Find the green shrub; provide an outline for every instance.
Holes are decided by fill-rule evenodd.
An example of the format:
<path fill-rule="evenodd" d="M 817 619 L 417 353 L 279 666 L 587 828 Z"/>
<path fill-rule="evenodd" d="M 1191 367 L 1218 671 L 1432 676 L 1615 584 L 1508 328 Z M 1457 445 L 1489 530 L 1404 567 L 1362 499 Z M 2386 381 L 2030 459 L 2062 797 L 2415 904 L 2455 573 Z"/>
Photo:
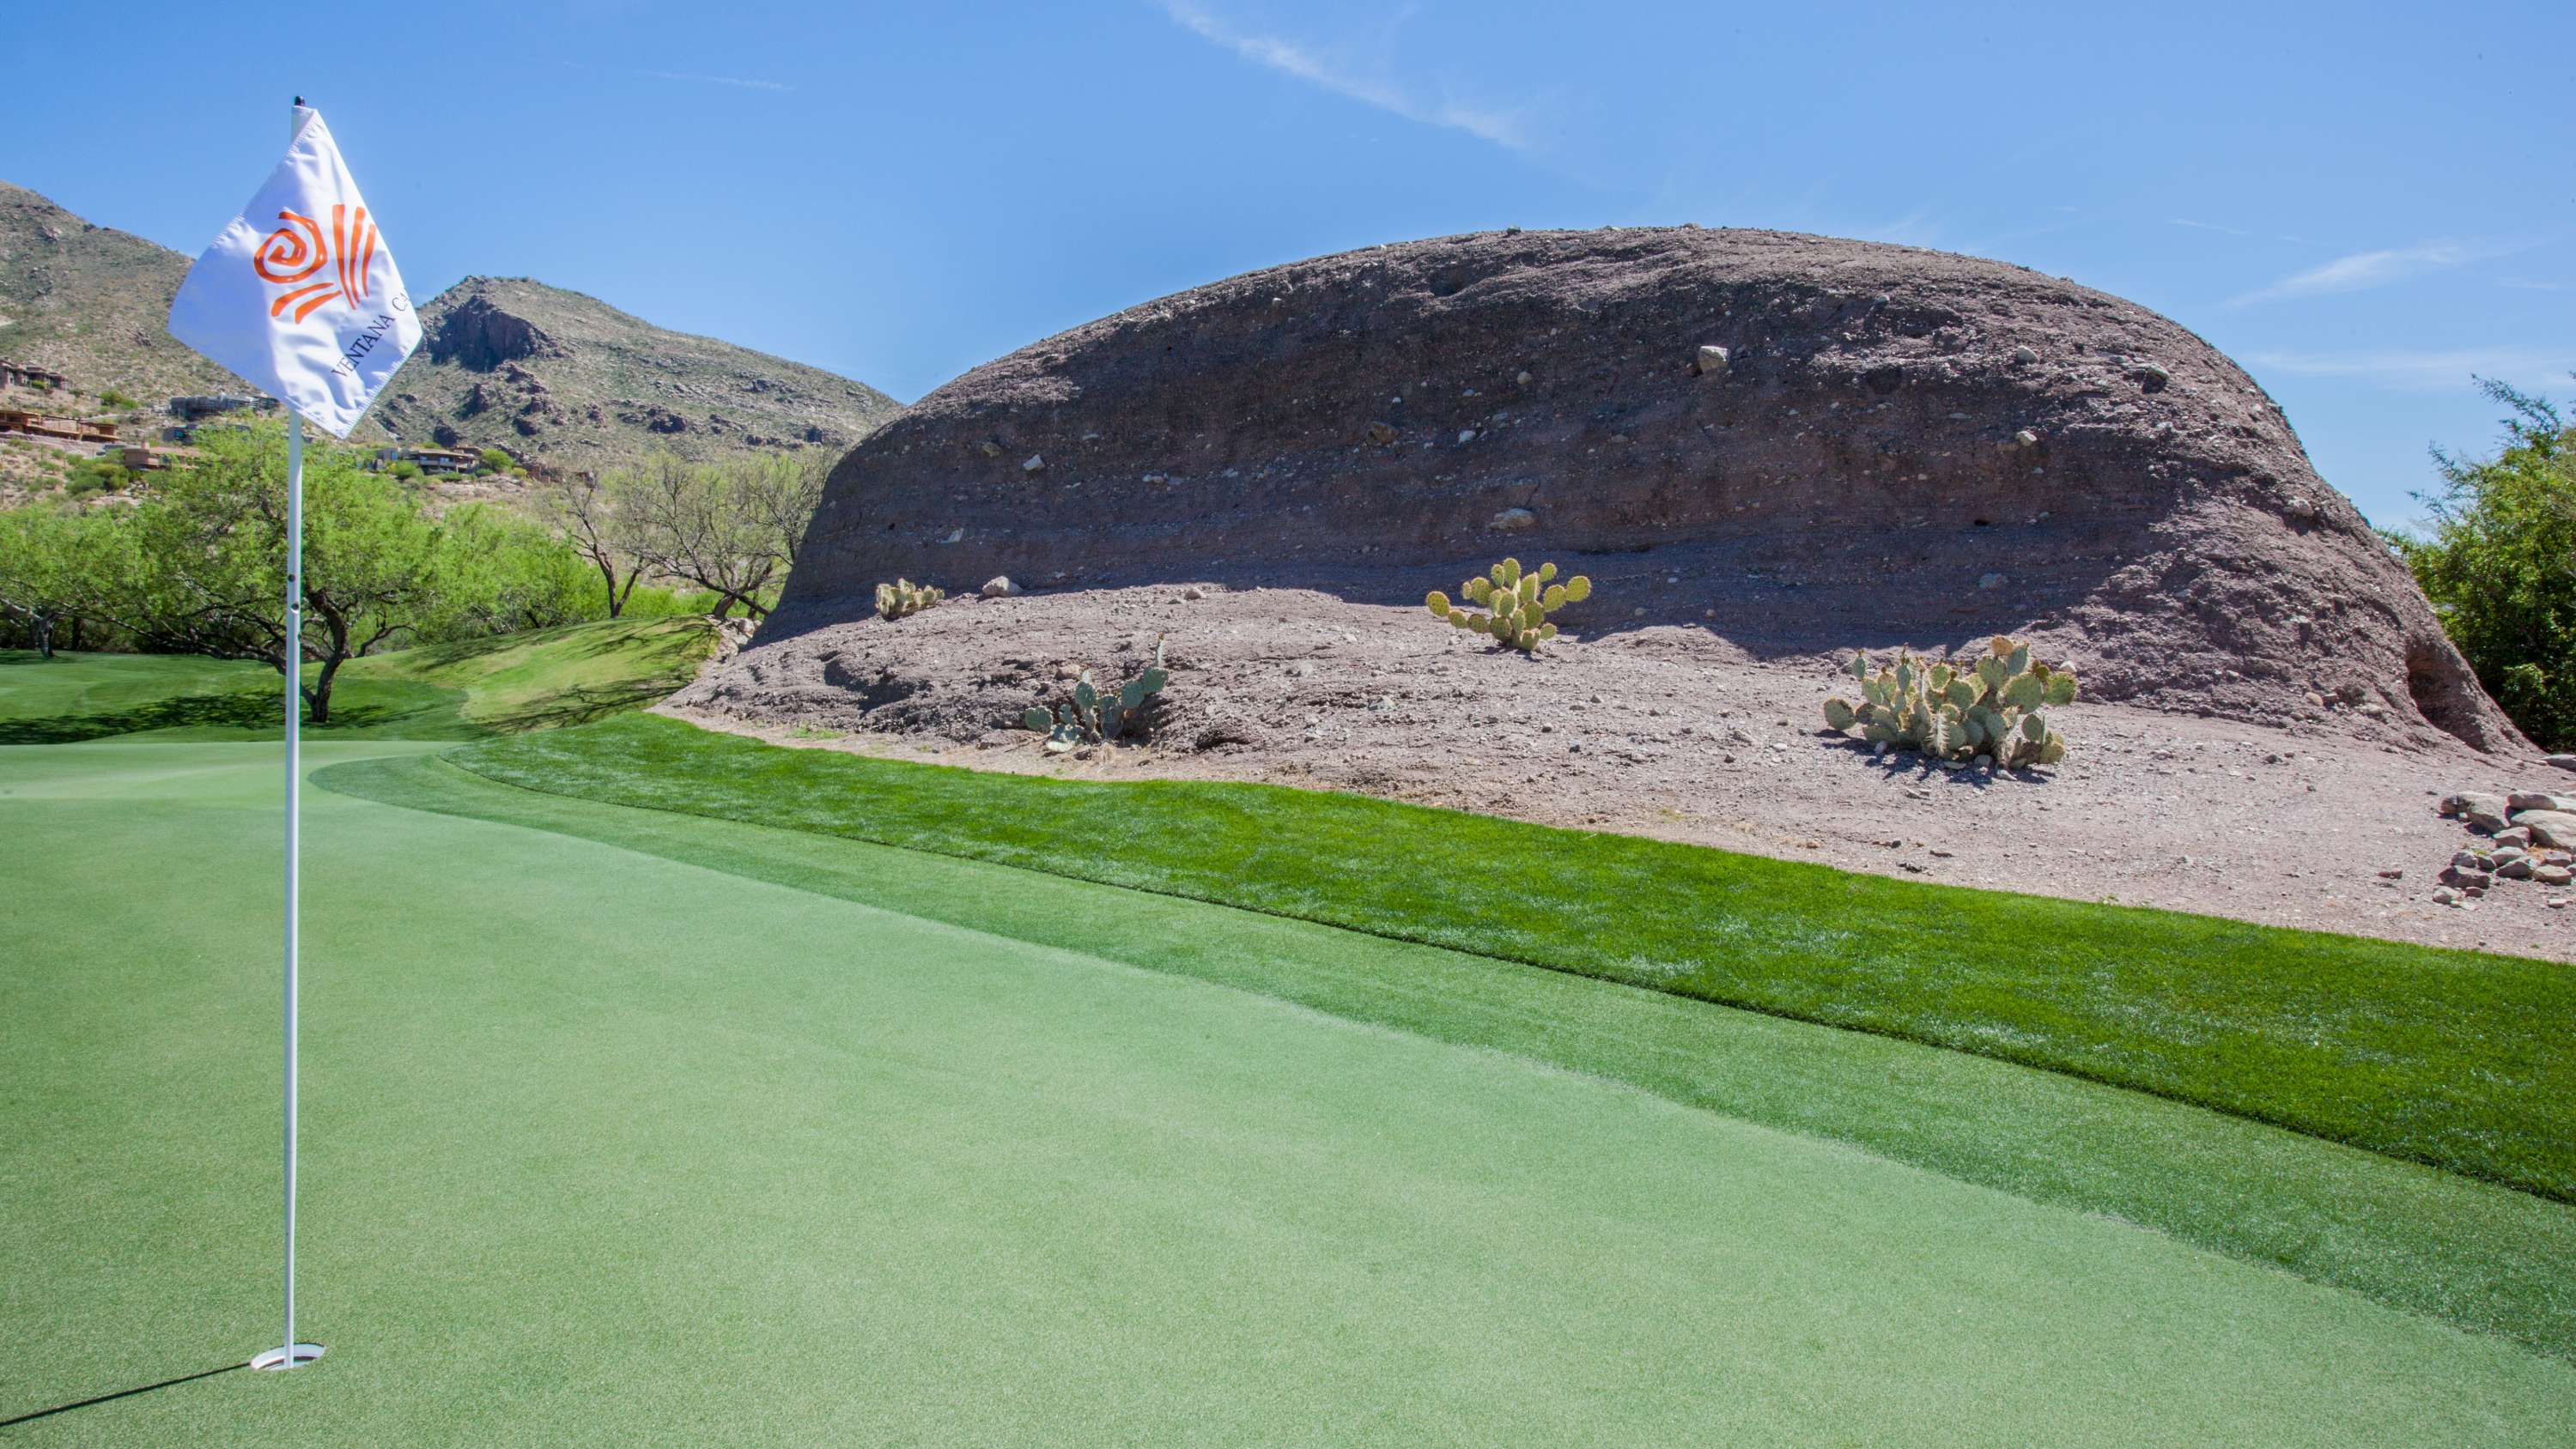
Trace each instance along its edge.
<path fill-rule="evenodd" d="M 516 471 L 518 464 L 508 453 L 498 448 L 485 448 L 479 454 L 478 471 L 486 473 L 504 473 Z"/>
<path fill-rule="evenodd" d="M 133 410 L 142 407 L 142 402 L 113 387 L 101 394 L 100 401 L 103 406 L 110 409 Z"/>
<path fill-rule="evenodd" d="M 397 460 L 389 465 L 385 471 L 389 477 L 399 480 L 409 480 L 418 479 L 423 476 L 423 470 L 418 464 L 407 460 Z"/>
<path fill-rule="evenodd" d="M 2576 431 L 2553 404 L 2499 382 L 2481 380 L 2486 395 L 2510 407 L 2504 446 L 2492 459 L 2468 460 L 2434 450 L 2443 485 L 2438 493 L 2417 495 L 2432 515 L 2430 537 L 2389 535 L 2482 685 L 2522 731 L 2549 750 L 2576 746 Z"/>

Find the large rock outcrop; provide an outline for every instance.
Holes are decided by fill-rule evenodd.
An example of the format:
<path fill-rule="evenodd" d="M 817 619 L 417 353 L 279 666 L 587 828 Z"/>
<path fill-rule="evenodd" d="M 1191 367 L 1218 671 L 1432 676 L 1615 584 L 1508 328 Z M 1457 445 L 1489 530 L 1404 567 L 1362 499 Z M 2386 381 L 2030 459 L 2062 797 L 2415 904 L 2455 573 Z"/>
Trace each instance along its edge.
<path fill-rule="evenodd" d="M 1186 579 L 1318 589 L 1355 602 L 1401 603 L 1506 553 L 1559 559 L 1627 585 L 1559 618 L 1579 635 L 1688 624 L 1762 657 L 1803 657 L 1860 647 L 1954 648 L 1997 631 L 2031 634 L 2084 671 L 2088 696 L 2262 721 L 2333 699 L 2343 716 L 2398 736 L 2438 729 L 2483 750 L 2524 744 L 2478 687 L 2418 591 L 2349 501 L 2319 479 L 2278 407 L 2236 366 L 2178 324 L 2120 299 L 2010 265 L 1923 250 L 1771 232 L 1680 228 L 1474 235 L 1374 248 L 1249 274 L 1136 307 L 1031 346 L 952 381 L 864 440 L 837 468 L 767 641 L 866 616 L 875 584 L 901 575 L 963 592 L 1000 573 L 1041 590 Z"/>

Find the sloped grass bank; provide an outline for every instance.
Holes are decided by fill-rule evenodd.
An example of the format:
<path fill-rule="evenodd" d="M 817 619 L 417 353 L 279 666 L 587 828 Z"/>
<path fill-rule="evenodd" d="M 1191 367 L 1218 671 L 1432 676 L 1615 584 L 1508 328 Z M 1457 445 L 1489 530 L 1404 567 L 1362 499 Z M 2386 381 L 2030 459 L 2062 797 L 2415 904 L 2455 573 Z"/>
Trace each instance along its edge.
<path fill-rule="evenodd" d="M 322 787 L 384 803 L 579 837 L 742 877 L 1274 996 L 1338 1017 L 1529 1058 L 1758 1124 L 1848 1142 L 1877 1154 L 2036 1200 L 2120 1219 L 2235 1257 L 2576 1361 L 2576 1206 L 2185 1104 L 2000 1061 L 1283 917 L 1240 912 L 1213 938 L 1204 904 L 980 862 L 929 857 L 830 834 L 615 805 L 499 785 L 438 757 L 338 765 L 315 776 Z"/>
<path fill-rule="evenodd" d="M 977 859 L 1329 924 L 2022 1063 L 2193 1103 L 2571 1202 L 2576 1196 L 2576 973 L 2556 963 L 2273 928 L 2211 918 L 1894 880 L 1690 846 L 1272 786 L 1186 782 L 1089 784 L 780 748 L 639 714 L 469 746 L 449 758 L 495 782 L 612 803 L 775 825 Z"/>
<path fill-rule="evenodd" d="M 587 721 L 653 702 L 685 684 L 715 648 L 715 628 L 701 617 L 606 621 L 394 652 L 350 661 L 334 686 L 331 724 L 305 727 L 314 737 L 456 740 Z M 166 740 L 261 738 L 281 735 L 281 683 L 277 672 L 255 663 L 159 655 L 61 654 L 52 660 L 15 650 L 0 652 L 0 745 L 63 743 L 138 733 Z"/>

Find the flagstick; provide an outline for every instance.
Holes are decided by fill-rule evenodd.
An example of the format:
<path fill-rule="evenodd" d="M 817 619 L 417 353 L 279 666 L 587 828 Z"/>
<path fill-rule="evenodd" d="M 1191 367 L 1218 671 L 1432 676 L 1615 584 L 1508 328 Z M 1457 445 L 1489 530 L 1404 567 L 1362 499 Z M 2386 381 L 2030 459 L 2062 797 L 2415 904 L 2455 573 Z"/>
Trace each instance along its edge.
<path fill-rule="evenodd" d="M 297 1342 L 295 1331 L 295 1235 L 297 1175 L 299 886 L 300 866 L 300 696 L 303 511 L 303 423 L 299 412 L 288 406 L 285 622 L 282 653 L 284 670 L 285 832 L 283 983 L 284 1334 L 281 1348 L 261 1353 L 250 1362 L 255 1369 L 290 1369 L 323 1356 L 322 1346 Z"/>

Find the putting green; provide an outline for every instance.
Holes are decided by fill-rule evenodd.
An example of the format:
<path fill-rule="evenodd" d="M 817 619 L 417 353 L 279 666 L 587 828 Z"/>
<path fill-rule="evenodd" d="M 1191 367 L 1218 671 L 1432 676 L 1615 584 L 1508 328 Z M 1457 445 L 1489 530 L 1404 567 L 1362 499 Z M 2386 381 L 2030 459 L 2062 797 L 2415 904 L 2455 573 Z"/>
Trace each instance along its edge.
<path fill-rule="evenodd" d="M 2157 1236 L 1505 1056 L 1340 1021 L 1270 999 L 582 839 L 309 793 L 303 1324 L 332 1356 L 288 1377 L 230 1372 L 21 1424 L 28 1442 L 897 1442 L 2542 1443 L 2576 1422 L 2576 1367 Z M 0 826 L 15 876 L 1 926 L 0 1419 L 225 1365 L 274 1335 L 276 747 L 258 744 L 93 744 L 0 751 Z M 850 844 L 865 870 L 996 882 L 993 868 Z M 1229 910 L 1162 903 L 1215 952 L 1241 928 Z M 316 765 L 407 748 L 354 742 L 316 747 Z"/>

